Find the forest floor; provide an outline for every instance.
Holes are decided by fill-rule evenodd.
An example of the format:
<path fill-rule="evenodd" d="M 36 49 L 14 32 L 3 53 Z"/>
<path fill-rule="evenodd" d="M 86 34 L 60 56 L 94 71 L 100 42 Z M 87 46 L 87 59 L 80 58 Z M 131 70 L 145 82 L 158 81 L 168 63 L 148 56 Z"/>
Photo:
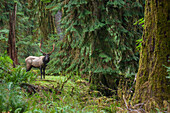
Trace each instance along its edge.
<path fill-rule="evenodd" d="M 29 109 L 35 110 L 35 108 L 46 112 L 73 113 L 77 112 L 84 113 L 90 112 L 95 113 L 103 113 L 107 112 L 108 113 L 112 113 L 116 112 L 117 107 L 121 106 L 119 104 L 114 97 L 109 97 L 111 98 L 102 95 L 99 91 L 93 90 L 90 89 L 90 84 L 85 80 L 83 80 L 79 77 L 63 76 L 46 76 L 46 78 L 44 79 L 36 79 L 38 80 L 32 82 L 31 84 L 36 87 L 36 93 L 28 98 L 28 100 L 29 106 L 33 106 Z M 35 103 L 39 102 L 38 103 L 38 104 Z"/>

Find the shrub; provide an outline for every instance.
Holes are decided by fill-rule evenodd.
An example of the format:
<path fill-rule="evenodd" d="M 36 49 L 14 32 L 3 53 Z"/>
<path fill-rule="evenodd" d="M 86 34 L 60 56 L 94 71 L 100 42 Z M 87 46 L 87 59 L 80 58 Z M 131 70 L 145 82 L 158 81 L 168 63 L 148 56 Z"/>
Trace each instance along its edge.
<path fill-rule="evenodd" d="M 4 111 L 8 112 L 10 111 L 11 113 L 15 112 L 19 112 L 20 113 L 24 112 L 27 106 L 26 100 L 25 102 L 24 100 L 24 96 L 21 91 L 20 88 L 15 85 L 11 82 L 7 82 L 9 83 L 1 84 L 0 87 L 0 111 Z"/>
<path fill-rule="evenodd" d="M 18 84 L 24 82 L 28 82 L 36 78 L 32 72 L 26 72 L 25 68 L 20 67 L 22 66 L 18 66 L 15 68 L 13 68 L 12 65 L 13 62 L 8 55 L 5 54 L 7 53 L 0 55 L 0 65 L 1 63 L 0 72 L 0 78 L 1 82 L 13 82 L 14 84 Z"/>

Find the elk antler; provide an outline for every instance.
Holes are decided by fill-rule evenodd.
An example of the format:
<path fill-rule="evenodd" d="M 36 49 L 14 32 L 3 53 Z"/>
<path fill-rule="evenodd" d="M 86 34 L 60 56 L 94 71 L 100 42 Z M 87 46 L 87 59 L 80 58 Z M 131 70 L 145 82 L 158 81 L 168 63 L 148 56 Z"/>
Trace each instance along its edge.
<path fill-rule="evenodd" d="M 53 50 L 51 52 L 47 53 L 43 52 L 41 49 L 42 42 L 41 44 L 40 42 L 40 52 L 44 54 L 51 54 L 54 50 L 55 43 L 54 45 L 53 43 Z"/>
<path fill-rule="evenodd" d="M 54 50 L 55 43 L 54 45 L 53 43 L 53 50 L 47 54 L 51 54 Z"/>
<path fill-rule="evenodd" d="M 41 42 L 40 45 L 40 52 L 44 54 L 47 54 L 41 50 Z"/>

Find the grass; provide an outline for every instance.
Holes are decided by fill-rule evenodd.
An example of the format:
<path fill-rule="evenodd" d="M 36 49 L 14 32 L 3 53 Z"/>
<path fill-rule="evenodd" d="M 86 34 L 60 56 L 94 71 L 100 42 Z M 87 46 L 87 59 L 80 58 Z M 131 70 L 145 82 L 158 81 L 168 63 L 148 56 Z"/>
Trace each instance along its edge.
<path fill-rule="evenodd" d="M 64 82 L 65 82 L 63 89 L 61 90 L 61 94 L 57 94 L 43 91 L 37 93 L 31 96 L 28 96 L 27 100 L 28 104 L 28 113 L 38 112 L 47 113 L 45 112 L 52 113 L 99 113 L 114 112 L 117 105 L 116 100 L 115 102 L 113 98 L 99 97 L 97 97 L 97 91 L 90 91 L 89 86 L 87 83 L 88 82 L 79 78 L 81 77 L 77 77 L 75 76 L 70 78 L 72 79 L 67 80 L 69 76 L 46 76 L 46 78 L 45 80 L 37 79 L 38 80 L 32 82 L 32 84 L 37 85 L 39 85 L 49 87 L 61 88 L 62 87 Z"/>
<path fill-rule="evenodd" d="M 64 76 L 46 76 L 46 78 L 44 79 L 37 79 L 37 80 L 32 82 L 32 84 L 36 84 L 45 85 L 50 85 L 57 86 L 59 84 L 64 83 L 62 82 L 66 81 L 68 77 Z M 70 80 L 68 80 L 69 81 L 65 84 L 70 85 L 76 85 Z"/>

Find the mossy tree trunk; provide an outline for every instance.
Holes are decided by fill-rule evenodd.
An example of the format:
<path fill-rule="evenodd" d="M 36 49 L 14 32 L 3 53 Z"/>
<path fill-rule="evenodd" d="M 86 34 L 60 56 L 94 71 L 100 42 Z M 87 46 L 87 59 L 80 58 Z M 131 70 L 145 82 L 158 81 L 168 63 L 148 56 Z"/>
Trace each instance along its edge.
<path fill-rule="evenodd" d="M 8 54 L 13 61 L 13 67 L 15 67 L 15 65 L 19 64 L 18 61 L 17 55 L 16 44 L 16 37 L 15 32 L 16 18 L 17 5 L 15 2 L 14 6 L 14 10 L 9 12 L 9 33 L 8 42 L 8 46 L 7 50 Z"/>
<path fill-rule="evenodd" d="M 140 55 L 139 67 L 136 82 L 134 98 L 136 102 L 143 103 L 144 101 L 145 105 L 145 110 L 150 111 L 153 107 L 156 108 L 161 108 L 163 107 L 163 103 L 164 101 L 169 99 L 169 96 L 168 91 L 170 91 L 168 83 L 170 81 L 165 77 L 168 76 L 167 69 L 163 66 L 170 66 L 170 62 L 168 60 L 170 57 L 170 31 L 168 27 L 170 27 L 170 18 L 168 14 L 168 13 L 170 2 L 169 0 L 146 0 L 145 7 L 145 25 L 144 29 L 143 40 Z"/>

